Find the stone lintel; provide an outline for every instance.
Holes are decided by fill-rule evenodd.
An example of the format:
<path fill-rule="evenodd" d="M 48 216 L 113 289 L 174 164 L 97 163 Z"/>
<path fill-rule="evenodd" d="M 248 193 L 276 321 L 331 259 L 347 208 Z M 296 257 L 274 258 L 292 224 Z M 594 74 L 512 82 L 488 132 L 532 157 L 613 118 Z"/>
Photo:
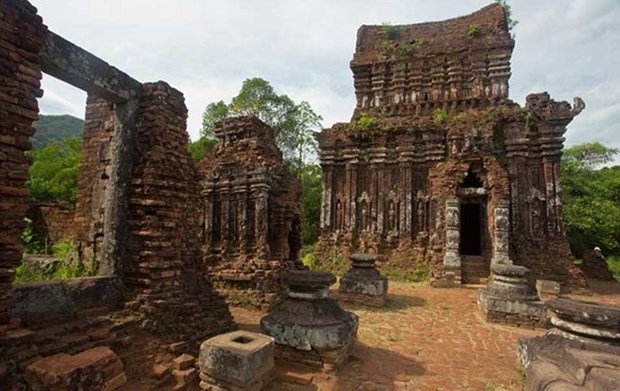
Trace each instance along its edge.
<path fill-rule="evenodd" d="M 100 97 L 115 103 L 120 103 L 136 97 L 141 93 L 142 84 L 101 59 L 54 33 L 49 30 L 41 56 L 41 63 L 43 72 L 55 77 L 85 91 L 89 94 Z"/>

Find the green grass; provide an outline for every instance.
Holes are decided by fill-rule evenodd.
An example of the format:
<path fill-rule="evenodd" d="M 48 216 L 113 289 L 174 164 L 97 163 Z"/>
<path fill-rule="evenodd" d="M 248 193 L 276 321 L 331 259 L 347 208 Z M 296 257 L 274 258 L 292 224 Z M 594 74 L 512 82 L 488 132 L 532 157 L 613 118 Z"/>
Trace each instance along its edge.
<path fill-rule="evenodd" d="M 427 264 L 419 264 L 421 265 L 416 265 L 413 269 L 405 270 L 397 268 L 387 265 L 381 268 L 381 273 L 385 276 L 392 281 L 405 282 L 412 283 L 423 282 L 428 281 L 430 272 L 430 266 Z"/>
<path fill-rule="evenodd" d="M 609 256 L 607 259 L 608 266 L 611 272 L 613 273 L 614 277 L 617 281 L 620 281 L 620 256 L 616 255 L 612 256 Z"/>
<path fill-rule="evenodd" d="M 70 262 L 69 257 L 75 250 L 74 243 L 70 240 L 63 240 L 53 245 L 51 249 L 53 257 L 58 261 L 49 263 L 45 266 L 29 264 L 25 262 L 15 269 L 15 284 L 22 284 L 36 282 L 62 280 L 92 276 L 96 275 L 96 271 L 92 270 L 81 262 Z"/>
<path fill-rule="evenodd" d="M 31 266 L 24 263 L 15 269 L 15 278 L 14 283 L 17 285 L 34 282 L 63 280 L 76 278 L 94 276 L 95 274 L 93 271 L 88 269 L 81 264 L 69 264 L 63 261 L 49 264 L 45 267 L 41 267 Z"/>

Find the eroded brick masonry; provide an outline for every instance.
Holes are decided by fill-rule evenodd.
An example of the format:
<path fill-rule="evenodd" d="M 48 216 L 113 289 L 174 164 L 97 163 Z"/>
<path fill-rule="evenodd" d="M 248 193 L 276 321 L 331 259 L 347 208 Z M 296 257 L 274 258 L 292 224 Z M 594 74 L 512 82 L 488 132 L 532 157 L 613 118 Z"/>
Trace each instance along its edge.
<path fill-rule="evenodd" d="M 229 296 L 233 302 L 263 306 L 271 304 L 283 295 L 282 275 L 286 270 L 301 268 L 299 254 L 301 247 L 301 218 L 300 205 L 301 187 L 299 182 L 285 167 L 281 151 L 276 147 L 273 129 L 255 117 L 238 117 L 225 120 L 216 125 L 215 134 L 218 140 L 215 150 L 202 161 L 199 167 L 204 214 L 204 257 L 215 285 Z"/>
<path fill-rule="evenodd" d="M 511 54 L 514 46 L 503 7 L 495 3 L 467 16 L 438 22 L 398 26 L 363 26 L 358 30 L 356 51 L 351 62 L 357 103 L 350 123 L 338 123 L 320 134 L 321 163 L 323 170 L 323 193 L 320 240 L 316 248 L 321 261 L 328 264 L 333 257 L 359 251 L 381 254 L 384 265 L 406 271 L 429 267 L 432 281 L 436 286 L 449 286 L 465 282 L 480 282 L 488 276 L 490 263 L 516 263 L 529 267 L 536 276 L 566 282 L 582 281 L 582 276 L 572 265 L 572 257 L 564 235 L 561 210 L 560 161 L 566 127 L 585 106 L 578 97 L 573 105 L 552 100 L 547 93 L 530 94 L 524 108 L 508 99 Z"/>
<path fill-rule="evenodd" d="M 198 174 L 187 149 L 189 139 L 186 129 L 187 110 L 182 94 L 164 82 L 141 83 L 90 53 L 48 30 L 34 7 L 24 0 L 0 1 L 0 347 L 0 389 L 16 388 L 27 366 L 58 353 L 92 352 L 93 346 L 111 344 L 118 331 L 111 330 L 112 319 L 129 318 L 128 323 L 184 349 L 195 349 L 203 339 L 235 327 L 222 297 L 214 292 L 208 279 L 201 250 L 203 236 L 200 192 Z M 38 119 L 37 97 L 41 97 L 40 81 L 43 71 L 88 92 L 84 140 L 75 217 L 62 216 L 62 225 L 78 242 L 82 258 L 95 264 L 98 277 L 14 287 L 15 270 L 22 260 L 21 235 L 26 215 L 32 201 L 25 184 L 28 177 L 29 160 L 24 153 L 31 149 L 29 138 L 35 131 L 31 124 Z M 94 319 L 91 307 L 118 316 Z M 120 369 L 117 381 L 105 389 L 115 389 L 124 382 Z"/>

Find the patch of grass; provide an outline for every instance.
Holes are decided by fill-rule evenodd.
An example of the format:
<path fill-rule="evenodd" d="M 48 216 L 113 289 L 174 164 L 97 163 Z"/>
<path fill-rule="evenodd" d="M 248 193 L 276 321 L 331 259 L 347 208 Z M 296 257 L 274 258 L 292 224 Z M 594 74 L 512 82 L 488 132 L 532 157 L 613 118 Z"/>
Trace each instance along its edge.
<path fill-rule="evenodd" d="M 369 130 L 373 128 L 377 125 L 377 119 L 373 117 L 366 115 L 368 114 L 363 113 L 360 117 L 355 123 L 354 127 L 357 129 L 362 130 Z"/>
<path fill-rule="evenodd" d="M 308 253 L 304 255 L 302 259 L 302 263 L 307 267 L 308 267 L 310 271 L 318 271 L 322 270 L 316 259 L 313 253 Z"/>
<path fill-rule="evenodd" d="M 70 264 L 67 262 L 59 261 L 57 262 L 50 263 L 43 267 L 34 266 L 24 263 L 15 269 L 15 278 L 14 283 L 18 285 L 28 283 L 46 281 L 52 281 L 72 279 L 76 278 L 93 276 L 97 273 L 82 264 Z"/>
<path fill-rule="evenodd" d="M 65 239 L 53 245 L 52 246 L 52 255 L 56 258 L 62 260 L 66 259 L 71 253 L 75 251 L 75 247 L 73 241 Z"/>
<path fill-rule="evenodd" d="M 399 339 L 394 333 L 390 332 L 387 336 L 387 340 L 390 342 L 398 342 L 399 340 Z"/>
<path fill-rule="evenodd" d="M 413 283 L 422 282 L 428 281 L 430 272 L 430 266 L 425 263 L 416 266 L 412 269 L 406 270 L 401 269 L 388 265 L 381 268 L 381 273 L 385 276 L 392 281 Z"/>
<path fill-rule="evenodd" d="M 613 273 L 614 277 L 617 281 L 620 281 L 620 256 L 615 255 L 617 256 L 609 256 L 607 259 L 607 263 L 610 270 Z"/>
<path fill-rule="evenodd" d="M 338 254 L 338 255 L 332 257 L 327 265 L 325 265 L 325 270 L 329 271 L 337 276 L 341 276 L 345 274 L 349 270 L 350 266 L 350 262 L 347 261 L 342 255 Z"/>
<path fill-rule="evenodd" d="M 448 117 L 448 114 L 445 108 L 437 108 L 433 113 L 433 120 L 436 125 L 443 124 L 441 123 L 445 122 Z"/>
<path fill-rule="evenodd" d="M 387 56 L 389 56 L 392 52 L 394 47 L 392 42 L 388 40 L 385 40 L 381 42 L 381 51 L 382 55 Z"/>
<path fill-rule="evenodd" d="M 471 38 L 473 38 L 477 37 L 480 33 L 480 25 L 475 23 L 468 25 L 467 35 L 468 34 Z"/>
<path fill-rule="evenodd" d="M 381 25 L 383 25 L 383 31 L 387 40 L 393 40 L 396 36 L 397 31 L 397 27 L 392 25 L 388 22 L 385 22 Z"/>
<path fill-rule="evenodd" d="M 517 366 L 518 380 L 519 383 L 518 383 L 524 390 L 526 387 L 526 379 L 525 368 L 522 366 L 518 364 Z"/>
<path fill-rule="evenodd" d="M 412 53 L 414 49 L 413 45 L 409 44 L 410 43 L 405 43 L 399 46 L 399 52 L 402 56 L 406 56 Z"/>
<path fill-rule="evenodd" d="M 96 276 L 96 270 L 92 267 L 93 262 L 84 263 L 70 260 L 70 255 L 75 252 L 75 247 L 72 240 L 65 239 L 53 245 L 50 249 L 53 257 L 57 259 L 44 265 L 32 264 L 25 262 L 15 269 L 15 284 L 22 284 L 35 282 L 48 281 L 63 280 L 83 277 Z M 28 241 L 29 233 L 28 235 L 29 227 L 28 224 L 23 235 Z M 29 250 L 26 246 L 24 250 Z M 47 252 L 38 252 L 45 254 Z"/>

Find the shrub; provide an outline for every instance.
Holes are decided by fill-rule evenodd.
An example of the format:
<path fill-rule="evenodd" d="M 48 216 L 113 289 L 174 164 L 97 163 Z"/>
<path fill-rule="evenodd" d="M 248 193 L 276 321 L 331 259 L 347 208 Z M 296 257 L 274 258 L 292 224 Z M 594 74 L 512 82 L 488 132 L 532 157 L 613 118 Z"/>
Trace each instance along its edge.
<path fill-rule="evenodd" d="M 392 40 L 396 37 L 397 27 L 392 25 L 388 22 L 384 23 L 383 24 L 383 31 L 387 40 Z"/>
<path fill-rule="evenodd" d="M 22 233 L 22 237 L 21 237 L 23 249 L 24 252 L 30 254 L 43 254 L 47 253 L 47 243 L 43 244 L 37 241 L 32 220 L 28 218 L 24 218 L 26 225 Z"/>
<path fill-rule="evenodd" d="M 610 270 L 613 274 L 615 279 L 620 282 L 620 256 L 609 256 L 607 259 L 608 266 Z"/>
<path fill-rule="evenodd" d="M 377 118 L 371 117 L 365 114 L 362 114 L 360 118 L 355 122 L 355 128 L 362 130 L 368 130 L 376 126 L 377 122 Z"/>
<path fill-rule="evenodd" d="M 471 37 L 473 38 L 478 36 L 480 31 L 480 26 L 477 24 L 470 24 L 468 27 L 468 29 L 467 34 Z"/>
<path fill-rule="evenodd" d="M 393 48 L 393 44 L 391 41 L 385 40 L 381 42 L 381 51 L 382 55 L 387 56 L 389 56 L 392 52 Z"/>
<path fill-rule="evenodd" d="M 400 54 L 404 56 L 406 56 L 412 53 L 413 51 L 413 47 L 412 45 L 408 43 L 403 43 L 399 48 Z"/>
<path fill-rule="evenodd" d="M 69 254 L 75 251 L 74 244 L 72 240 L 66 240 L 66 239 L 52 245 L 52 253 L 54 257 L 64 261 L 67 258 Z"/>
<path fill-rule="evenodd" d="M 94 276 L 95 272 L 80 264 L 75 263 L 71 264 L 67 262 L 59 261 L 58 262 L 50 263 L 43 267 L 31 265 L 24 263 L 15 269 L 15 284 L 22 284 L 34 282 L 46 281 L 63 280 L 83 277 Z"/>
<path fill-rule="evenodd" d="M 447 119 L 448 115 L 447 111 L 443 108 L 438 108 L 434 111 L 433 115 L 433 119 L 435 124 L 438 125 L 442 123 Z"/>
<path fill-rule="evenodd" d="M 393 281 L 406 282 L 412 283 L 423 282 L 428 281 L 430 272 L 430 268 L 429 264 L 425 263 L 415 264 L 413 268 L 408 270 L 404 269 L 397 268 L 390 265 L 387 265 L 381 268 L 381 273 Z"/>

